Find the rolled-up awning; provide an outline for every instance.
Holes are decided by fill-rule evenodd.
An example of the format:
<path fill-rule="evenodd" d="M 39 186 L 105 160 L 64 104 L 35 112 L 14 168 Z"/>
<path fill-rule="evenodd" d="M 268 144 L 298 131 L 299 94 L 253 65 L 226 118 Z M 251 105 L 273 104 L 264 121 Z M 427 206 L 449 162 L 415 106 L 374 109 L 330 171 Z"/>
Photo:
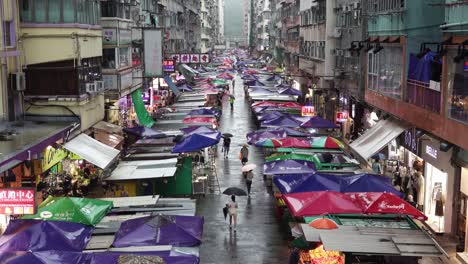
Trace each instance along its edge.
<path fill-rule="evenodd" d="M 379 121 L 375 126 L 370 129 L 362 136 L 350 144 L 350 147 L 354 153 L 360 156 L 363 160 L 367 160 L 370 158 L 403 132 L 411 126 L 404 123 L 393 118 L 388 119 Z"/>
<path fill-rule="evenodd" d="M 177 159 L 169 159 L 165 160 L 159 160 L 137 161 L 121 162 L 117 167 L 112 173 L 110 177 L 103 179 L 107 181 L 128 180 L 147 179 L 167 177 L 173 177 L 176 171 L 176 167 Z"/>
<path fill-rule="evenodd" d="M 87 161 L 103 169 L 105 169 L 117 158 L 120 153 L 121 152 L 111 147 L 92 138 L 85 134 L 81 134 L 74 138 L 70 141 L 64 144 L 64 148 L 78 155 Z"/>
<path fill-rule="evenodd" d="M 181 93 L 179 89 L 177 87 L 172 80 L 170 76 L 165 76 L 164 79 L 165 81 L 168 85 L 171 91 L 177 96 Z"/>

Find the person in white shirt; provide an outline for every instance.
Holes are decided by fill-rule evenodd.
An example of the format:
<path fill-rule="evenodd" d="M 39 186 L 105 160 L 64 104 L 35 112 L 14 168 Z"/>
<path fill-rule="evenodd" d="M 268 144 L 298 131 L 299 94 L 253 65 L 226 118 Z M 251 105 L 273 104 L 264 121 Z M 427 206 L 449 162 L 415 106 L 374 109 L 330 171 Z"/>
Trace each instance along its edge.
<path fill-rule="evenodd" d="M 236 233 L 237 219 L 237 211 L 238 205 L 235 200 L 235 196 L 233 194 L 231 197 L 231 202 L 230 200 L 228 204 L 227 203 L 229 218 L 230 227 L 229 225 L 230 230 L 234 225 L 234 230 Z"/>

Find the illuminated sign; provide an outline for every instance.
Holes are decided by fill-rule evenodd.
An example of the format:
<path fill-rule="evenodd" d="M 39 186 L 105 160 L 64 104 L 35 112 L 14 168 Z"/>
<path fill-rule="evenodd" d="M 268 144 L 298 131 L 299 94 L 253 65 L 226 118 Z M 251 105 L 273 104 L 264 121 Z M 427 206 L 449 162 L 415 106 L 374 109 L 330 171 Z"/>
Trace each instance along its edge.
<path fill-rule="evenodd" d="M 35 214 L 35 190 L 31 188 L 32 189 L 18 189 L 11 188 L 7 189 L 0 190 L 0 214 L 7 214 L 30 215 Z"/>
<path fill-rule="evenodd" d="M 166 59 L 164 60 L 163 61 L 163 71 L 166 72 L 175 72 L 175 61 L 171 59 Z"/>
<path fill-rule="evenodd" d="M 315 110 L 314 106 L 302 106 L 301 109 L 301 115 L 304 116 L 315 116 Z"/>
<path fill-rule="evenodd" d="M 336 122 L 346 122 L 348 118 L 348 112 L 344 111 L 342 112 L 336 112 Z"/>
<path fill-rule="evenodd" d="M 468 71 L 468 60 L 464 62 L 464 71 Z"/>
<path fill-rule="evenodd" d="M 438 153 L 437 149 L 434 148 L 430 146 L 426 145 L 426 150 L 425 150 L 427 155 L 431 156 L 432 158 L 437 159 Z"/>

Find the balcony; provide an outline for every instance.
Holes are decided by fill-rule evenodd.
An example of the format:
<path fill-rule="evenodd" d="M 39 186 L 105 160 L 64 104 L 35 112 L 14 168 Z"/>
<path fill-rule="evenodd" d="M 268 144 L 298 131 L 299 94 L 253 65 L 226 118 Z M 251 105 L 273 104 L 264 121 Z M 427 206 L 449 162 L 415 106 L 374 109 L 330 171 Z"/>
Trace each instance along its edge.
<path fill-rule="evenodd" d="M 286 20 L 286 27 L 288 28 L 292 28 L 300 25 L 300 16 L 295 16 L 291 17 L 288 17 Z"/>
<path fill-rule="evenodd" d="M 429 88 L 429 83 L 414 80 L 407 80 L 407 89 L 406 100 L 407 102 L 428 110 L 433 112 L 440 113 L 441 101 L 441 95 L 440 91 L 437 91 Z"/>

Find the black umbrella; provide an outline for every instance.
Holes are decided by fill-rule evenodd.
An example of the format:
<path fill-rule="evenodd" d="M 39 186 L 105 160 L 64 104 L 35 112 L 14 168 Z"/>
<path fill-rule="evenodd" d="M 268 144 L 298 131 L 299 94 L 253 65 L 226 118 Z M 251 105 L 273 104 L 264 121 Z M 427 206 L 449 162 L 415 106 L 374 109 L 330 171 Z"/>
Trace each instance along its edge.
<path fill-rule="evenodd" d="M 222 193 L 228 195 L 242 196 L 246 196 L 247 194 L 244 190 L 237 187 L 231 187 L 229 188 L 228 188 Z"/>
<path fill-rule="evenodd" d="M 233 137 L 233 134 L 229 133 L 223 133 L 222 136 L 225 137 Z"/>

